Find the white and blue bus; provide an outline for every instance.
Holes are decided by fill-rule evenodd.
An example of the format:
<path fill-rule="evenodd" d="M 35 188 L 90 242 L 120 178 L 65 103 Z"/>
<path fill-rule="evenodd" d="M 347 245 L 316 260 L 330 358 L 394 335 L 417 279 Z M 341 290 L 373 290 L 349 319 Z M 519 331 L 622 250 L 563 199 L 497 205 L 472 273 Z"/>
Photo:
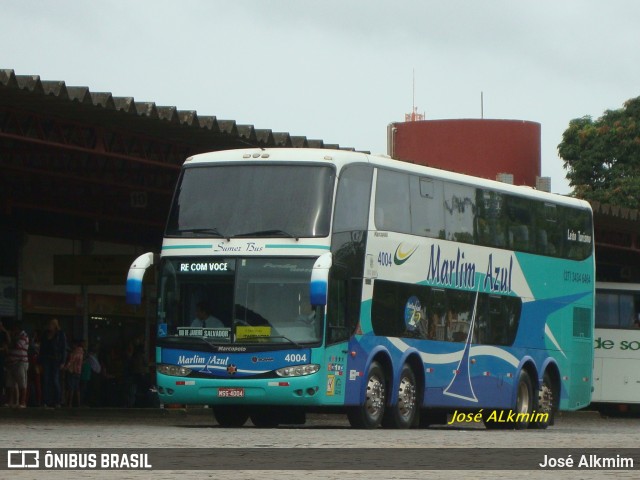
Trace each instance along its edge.
<path fill-rule="evenodd" d="M 149 253 L 135 260 L 126 283 L 130 302 L 139 302 L 142 274 L 153 262 L 157 263 L 157 386 L 162 404 L 209 404 L 221 426 L 242 426 L 249 418 L 257 427 L 304 422 L 306 411 L 344 411 L 355 428 L 406 428 L 446 422 L 452 412 L 494 428 L 547 428 L 557 409 L 575 410 L 590 405 L 593 358 L 594 266 L 592 212 L 587 202 L 357 152 L 311 149 L 249 149 L 200 154 L 185 160 L 170 212 L 159 260 Z"/>
<path fill-rule="evenodd" d="M 640 413 L 640 283 L 597 282 L 596 287 L 596 296 L 594 345 L 595 350 L 593 382 L 594 388 L 592 398 L 593 406 L 604 413 L 613 414 Z"/>

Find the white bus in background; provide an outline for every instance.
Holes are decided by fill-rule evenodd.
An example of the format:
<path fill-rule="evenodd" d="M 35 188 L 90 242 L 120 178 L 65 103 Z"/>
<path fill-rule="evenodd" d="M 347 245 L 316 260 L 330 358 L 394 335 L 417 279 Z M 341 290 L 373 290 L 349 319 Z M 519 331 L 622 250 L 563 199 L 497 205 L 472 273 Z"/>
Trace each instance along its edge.
<path fill-rule="evenodd" d="M 596 282 L 596 308 L 594 342 L 594 367 L 592 404 L 603 413 L 627 413 L 635 410 L 640 411 L 640 284 Z"/>

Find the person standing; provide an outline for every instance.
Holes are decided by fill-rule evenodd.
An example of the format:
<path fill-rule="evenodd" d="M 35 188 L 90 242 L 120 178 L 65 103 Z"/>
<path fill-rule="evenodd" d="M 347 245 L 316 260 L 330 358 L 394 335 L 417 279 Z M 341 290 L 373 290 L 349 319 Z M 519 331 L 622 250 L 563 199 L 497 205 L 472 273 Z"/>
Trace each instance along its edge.
<path fill-rule="evenodd" d="M 42 383 L 41 378 L 42 368 L 39 359 L 40 342 L 38 332 L 34 331 L 30 339 L 28 356 L 29 358 L 28 383 L 28 406 L 42 406 Z"/>
<path fill-rule="evenodd" d="M 11 345 L 7 359 L 7 384 L 9 396 L 9 405 L 20 408 L 26 408 L 27 386 L 28 358 L 29 337 L 25 331 L 21 326 L 19 322 L 13 324 L 11 331 Z"/>
<path fill-rule="evenodd" d="M 84 350 L 82 341 L 78 341 L 70 353 L 67 361 L 64 367 L 67 373 L 67 393 L 66 406 L 71 407 L 74 405 L 74 396 L 76 401 L 76 406 L 81 407 L 80 386 L 80 382 L 85 352 Z"/>
<path fill-rule="evenodd" d="M 9 333 L 4 326 L 1 317 L 0 320 L 0 405 L 8 404 L 8 399 L 5 394 L 5 389 L 6 381 L 5 376 L 6 360 L 9 350 L 10 341 L 10 337 Z"/>
<path fill-rule="evenodd" d="M 60 382 L 60 374 L 66 362 L 67 348 L 67 344 L 66 337 L 60 326 L 57 318 L 52 318 L 49 322 L 45 331 L 41 339 L 40 350 L 40 359 L 43 369 L 42 375 L 43 379 L 43 385 L 44 403 L 45 407 L 59 407 L 62 402 L 62 394 Z"/>
<path fill-rule="evenodd" d="M 89 367 L 89 371 L 87 373 L 83 364 L 83 372 L 85 372 L 85 378 L 86 382 L 84 386 L 84 394 L 81 392 L 83 399 L 84 406 L 95 406 L 99 405 L 100 390 L 101 382 L 102 366 L 98 358 L 98 347 L 92 343 L 88 348 L 88 352 L 86 357 L 85 362 Z"/>

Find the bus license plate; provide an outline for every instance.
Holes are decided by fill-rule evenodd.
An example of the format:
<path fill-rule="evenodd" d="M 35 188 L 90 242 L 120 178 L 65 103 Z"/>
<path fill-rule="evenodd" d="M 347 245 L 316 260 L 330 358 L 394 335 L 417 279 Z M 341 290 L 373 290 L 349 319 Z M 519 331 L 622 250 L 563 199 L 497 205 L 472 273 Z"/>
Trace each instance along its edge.
<path fill-rule="evenodd" d="M 245 397 L 244 396 L 244 388 L 219 388 L 218 391 L 218 397 L 235 398 Z"/>

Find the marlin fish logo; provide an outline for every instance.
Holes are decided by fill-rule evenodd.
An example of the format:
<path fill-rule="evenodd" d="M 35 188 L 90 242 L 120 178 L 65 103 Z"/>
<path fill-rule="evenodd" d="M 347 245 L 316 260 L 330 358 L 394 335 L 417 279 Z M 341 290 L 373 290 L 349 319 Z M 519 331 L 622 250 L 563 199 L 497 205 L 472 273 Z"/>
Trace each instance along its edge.
<path fill-rule="evenodd" d="M 400 243 L 396 249 L 394 256 L 394 264 L 401 265 L 407 261 L 413 254 L 417 250 L 418 246 L 414 246 L 410 245 L 403 248 L 403 243 Z"/>

